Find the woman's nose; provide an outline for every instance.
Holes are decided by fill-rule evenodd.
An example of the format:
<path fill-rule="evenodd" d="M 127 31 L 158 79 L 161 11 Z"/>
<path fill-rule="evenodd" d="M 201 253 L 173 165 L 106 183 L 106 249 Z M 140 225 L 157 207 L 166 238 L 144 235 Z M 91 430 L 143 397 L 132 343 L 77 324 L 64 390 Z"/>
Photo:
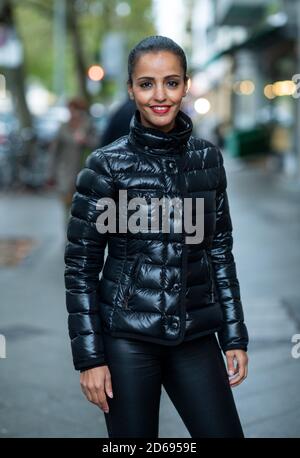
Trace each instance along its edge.
<path fill-rule="evenodd" d="M 163 87 L 157 86 L 155 92 L 154 97 L 156 101 L 161 103 L 162 102 L 166 100 L 166 96 Z"/>

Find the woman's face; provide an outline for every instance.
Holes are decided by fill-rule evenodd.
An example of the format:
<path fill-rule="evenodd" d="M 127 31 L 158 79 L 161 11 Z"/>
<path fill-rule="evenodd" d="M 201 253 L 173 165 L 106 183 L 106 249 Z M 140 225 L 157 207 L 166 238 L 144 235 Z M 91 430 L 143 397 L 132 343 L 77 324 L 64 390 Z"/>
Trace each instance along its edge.
<path fill-rule="evenodd" d="M 128 92 L 133 94 L 137 108 L 141 116 L 141 122 L 144 126 L 155 128 L 167 132 L 173 128 L 175 124 L 175 118 L 180 108 L 182 100 L 186 93 L 188 87 L 188 83 L 184 81 L 184 72 L 179 57 L 173 53 L 168 51 L 161 51 L 157 52 L 148 52 L 141 55 L 136 62 L 132 76 L 132 85 L 128 85 Z"/>

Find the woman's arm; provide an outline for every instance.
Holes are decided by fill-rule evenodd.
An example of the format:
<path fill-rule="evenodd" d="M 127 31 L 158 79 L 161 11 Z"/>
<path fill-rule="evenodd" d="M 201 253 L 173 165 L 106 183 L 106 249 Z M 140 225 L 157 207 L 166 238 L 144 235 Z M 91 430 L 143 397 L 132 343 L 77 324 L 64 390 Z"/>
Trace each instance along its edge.
<path fill-rule="evenodd" d="M 235 261 L 232 251 L 233 245 L 232 228 L 232 224 L 227 193 L 227 180 L 221 151 L 218 148 L 219 165 L 220 169 L 219 182 L 216 198 L 216 209 L 217 213 L 216 228 L 212 246 L 211 253 L 215 276 L 216 287 L 223 312 L 224 324 L 222 328 L 218 333 L 218 337 L 220 345 L 224 353 L 229 350 L 238 349 L 247 351 L 248 341 L 248 333 L 244 320 L 243 309 L 240 294 L 239 282 L 237 277 Z"/>
<path fill-rule="evenodd" d="M 76 180 L 76 191 L 73 196 L 70 219 L 68 224 L 67 233 L 68 240 L 65 250 L 65 272 L 66 304 L 68 312 L 68 325 L 72 351 L 74 367 L 78 370 L 103 365 L 105 361 L 103 349 L 99 308 L 96 291 L 104 261 L 104 254 L 107 241 L 107 234 L 100 233 L 96 227 L 96 221 L 102 210 L 96 208 L 97 201 L 104 197 L 114 197 L 114 187 L 113 180 L 107 160 L 102 150 L 96 150 L 87 157 L 84 168 L 79 173 Z"/>

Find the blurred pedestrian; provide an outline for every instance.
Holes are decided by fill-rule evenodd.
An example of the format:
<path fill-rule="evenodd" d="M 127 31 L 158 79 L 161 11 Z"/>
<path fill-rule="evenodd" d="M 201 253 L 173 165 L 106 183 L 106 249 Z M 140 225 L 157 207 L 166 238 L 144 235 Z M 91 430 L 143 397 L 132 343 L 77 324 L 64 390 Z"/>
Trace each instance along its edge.
<path fill-rule="evenodd" d="M 136 109 L 136 106 L 133 100 L 131 100 L 128 95 L 125 101 L 120 104 L 113 112 L 108 121 L 108 123 L 102 137 L 101 146 L 104 146 L 112 142 L 120 137 L 128 134 L 130 129 L 130 122 L 133 115 Z"/>
<path fill-rule="evenodd" d="M 217 121 L 214 130 L 214 132 L 215 142 L 218 147 L 222 149 L 224 146 L 224 124 Z"/>
<path fill-rule="evenodd" d="M 188 88 L 185 53 L 173 40 L 159 35 L 146 38 L 134 47 L 128 57 L 128 92 L 137 105 L 131 121 L 129 134 L 90 154 L 77 182 L 77 190 L 68 227 L 68 241 L 65 251 L 65 270 L 66 302 L 69 315 L 68 324 L 75 370 L 80 370 L 81 389 L 89 401 L 99 406 L 104 412 L 109 437 L 157 437 L 161 389 L 163 385 L 192 437 L 244 437 L 231 388 L 243 382 L 247 375 L 247 353 L 248 339 L 232 247 L 232 225 L 226 188 L 227 182 L 222 153 L 218 147 L 206 140 L 192 136 L 192 119 L 180 109 Z M 103 231 L 103 209 L 112 202 L 114 210 L 123 189 L 130 198 L 139 197 L 149 229 L 133 230 Z M 201 240 L 187 241 L 188 228 L 178 231 L 174 208 L 168 215 L 168 231 L 161 227 L 152 229 L 154 215 L 151 211 L 156 199 L 177 197 L 183 205 L 183 220 L 196 222 L 200 214 L 195 196 L 205 200 L 202 216 L 205 230 Z M 192 199 L 195 205 L 186 207 L 185 197 Z M 107 245 L 108 255 L 104 263 L 104 253 Z M 105 205 L 97 205 L 102 197 Z M 124 213 L 122 204 L 118 213 Z M 226 357 L 226 367 L 222 352 Z"/>
<path fill-rule="evenodd" d="M 68 217 L 72 197 L 75 191 L 75 183 L 76 177 L 82 167 L 85 157 L 86 152 L 99 147 L 99 138 L 88 111 L 88 104 L 84 99 L 78 98 L 73 98 L 68 103 L 70 114 L 69 120 L 61 125 L 56 136 L 49 149 L 50 162 L 49 183 L 53 184 L 60 195 L 66 211 L 66 217 Z"/>

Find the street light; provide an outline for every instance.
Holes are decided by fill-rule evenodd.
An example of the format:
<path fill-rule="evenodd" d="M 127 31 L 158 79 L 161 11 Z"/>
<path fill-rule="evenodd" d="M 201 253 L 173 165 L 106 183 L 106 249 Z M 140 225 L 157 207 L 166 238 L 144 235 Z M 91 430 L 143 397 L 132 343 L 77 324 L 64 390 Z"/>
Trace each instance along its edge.
<path fill-rule="evenodd" d="M 100 81 L 103 79 L 104 75 L 104 69 L 99 65 L 91 65 L 88 70 L 88 77 L 93 81 Z"/>

